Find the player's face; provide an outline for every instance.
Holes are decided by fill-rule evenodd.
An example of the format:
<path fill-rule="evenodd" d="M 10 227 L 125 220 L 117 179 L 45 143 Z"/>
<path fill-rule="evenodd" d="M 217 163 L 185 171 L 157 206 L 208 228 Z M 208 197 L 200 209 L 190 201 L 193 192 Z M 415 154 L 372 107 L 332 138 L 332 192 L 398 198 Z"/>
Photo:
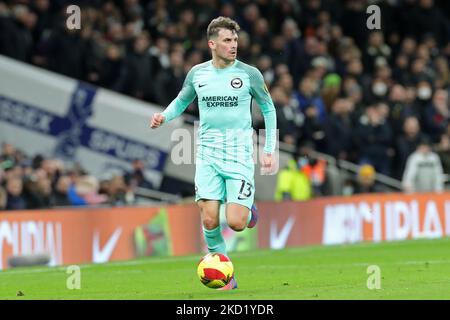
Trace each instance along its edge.
<path fill-rule="evenodd" d="M 237 32 L 226 29 L 219 29 L 218 35 L 216 39 L 210 40 L 210 48 L 215 52 L 217 57 L 224 60 L 228 61 L 232 61 L 236 59 L 237 55 L 238 39 Z"/>

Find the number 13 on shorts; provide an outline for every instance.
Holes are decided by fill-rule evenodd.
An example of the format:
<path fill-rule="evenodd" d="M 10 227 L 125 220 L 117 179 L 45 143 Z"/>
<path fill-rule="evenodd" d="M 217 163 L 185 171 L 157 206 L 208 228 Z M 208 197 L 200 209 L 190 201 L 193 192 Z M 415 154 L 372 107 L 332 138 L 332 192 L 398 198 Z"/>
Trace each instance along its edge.
<path fill-rule="evenodd" d="M 251 210 L 254 200 L 254 188 L 253 184 L 245 180 L 234 180 L 228 179 L 230 180 L 226 180 L 227 198 L 227 202 L 237 203 L 247 207 Z"/>

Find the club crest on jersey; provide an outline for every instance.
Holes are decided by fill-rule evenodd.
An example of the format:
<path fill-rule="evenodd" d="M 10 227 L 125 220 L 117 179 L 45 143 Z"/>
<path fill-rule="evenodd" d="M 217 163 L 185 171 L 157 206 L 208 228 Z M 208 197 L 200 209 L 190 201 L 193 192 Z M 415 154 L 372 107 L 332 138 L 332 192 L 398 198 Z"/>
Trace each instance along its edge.
<path fill-rule="evenodd" d="M 239 78 L 235 78 L 231 80 L 231 86 L 236 89 L 238 89 L 242 87 L 243 83 L 241 79 Z"/>

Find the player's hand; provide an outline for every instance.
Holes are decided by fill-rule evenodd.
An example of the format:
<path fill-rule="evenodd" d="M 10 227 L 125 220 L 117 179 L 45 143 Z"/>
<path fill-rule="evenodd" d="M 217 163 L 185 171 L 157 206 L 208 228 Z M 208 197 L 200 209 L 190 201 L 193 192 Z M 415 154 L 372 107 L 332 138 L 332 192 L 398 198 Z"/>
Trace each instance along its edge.
<path fill-rule="evenodd" d="M 152 118 L 150 122 L 150 127 L 153 129 L 155 129 L 161 126 L 165 120 L 165 116 L 160 113 L 155 113 L 152 117 Z"/>
<path fill-rule="evenodd" d="M 276 165 L 275 160 L 273 154 L 264 153 L 262 157 L 261 166 L 261 173 L 264 175 L 271 175 L 275 173 Z"/>

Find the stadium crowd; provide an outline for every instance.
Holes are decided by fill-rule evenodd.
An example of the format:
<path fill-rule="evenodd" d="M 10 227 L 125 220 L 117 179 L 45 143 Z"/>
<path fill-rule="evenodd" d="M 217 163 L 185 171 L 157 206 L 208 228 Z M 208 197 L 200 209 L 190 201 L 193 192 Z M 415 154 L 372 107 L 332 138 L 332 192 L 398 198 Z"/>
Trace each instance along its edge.
<path fill-rule="evenodd" d="M 422 161 L 432 159 L 430 171 L 418 173 L 425 178 L 432 172 L 450 173 L 450 113 L 449 104 L 450 82 L 450 2 L 443 0 L 391 0 L 381 1 L 345 0 L 341 1 L 325 0 L 233 0 L 165 0 L 143 1 L 133 0 L 99 1 L 0 0 L 0 53 L 72 77 L 144 100 L 165 106 L 178 94 L 189 68 L 210 58 L 205 31 L 211 19 L 219 15 L 229 16 L 240 24 L 238 59 L 256 66 L 262 72 L 275 104 L 281 141 L 296 147 L 296 165 L 301 168 L 308 164 L 313 167 L 318 162 L 305 163 L 302 155 L 307 148 L 359 164 L 365 173 L 378 172 L 403 180 L 405 191 L 422 190 L 411 185 Z M 67 30 L 65 7 L 70 4 L 80 4 L 82 14 L 80 30 Z M 381 30 L 368 30 L 366 23 L 369 16 L 365 11 L 369 4 L 377 4 L 381 10 Z M 255 111 L 254 124 L 256 129 L 264 127 L 261 115 Z M 198 113 L 194 102 L 186 111 L 195 117 Z M 34 170 L 44 170 L 50 160 L 44 159 Z M 75 181 L 82 175 L 73 172 L 63 176 Z M 50 175 L 50 183 L 56 190 L 58 179 Z M 439 191 L 443 182 L 427 183 Z M 354 187 L 369 192 L 374 188 Z M 314 183 L 306 171 L 314 190 Z M 12 183 L 9 188 L 19 188 Z"/>
<path fill-rule="evenodd" d="M 91 175 L 78 165 L 68 168 L 62 161 L 52 158 L 46 158 L 41 155 L 37 155 L 31 158 L 10 144 L 4 142 L 0 154 L 0 210 L 40 209 L 54 207 L 77 206 L 97 206 L 102 205 L 117 206 L 134 204 L 136 199 L 134 192 L 137 187 L 151 187 L 145 179 L 142 171 L 143 163 L 139 160 L 135 160 L 130 171 L 125 173 L 118 170 L 107 172 L 104 177 L 97 178 Z"/>

